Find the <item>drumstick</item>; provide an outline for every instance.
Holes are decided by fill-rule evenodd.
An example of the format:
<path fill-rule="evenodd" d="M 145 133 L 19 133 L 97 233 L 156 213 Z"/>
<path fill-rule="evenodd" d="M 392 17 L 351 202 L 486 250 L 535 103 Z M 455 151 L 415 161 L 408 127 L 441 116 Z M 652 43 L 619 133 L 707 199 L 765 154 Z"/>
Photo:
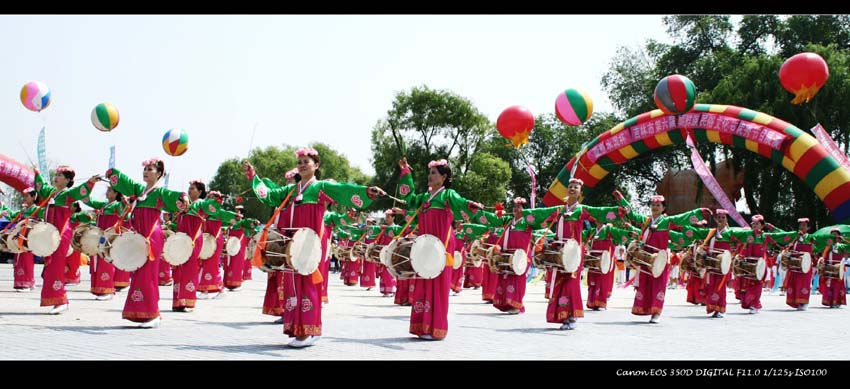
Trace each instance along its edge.
<path fill-rule="evenodd" d="M 395 197 L 391 196 L 387 194 L 386 197 L 393 199 L 396 202 L 398 202 L 404 205 L 408 204 L 406 202 L 406 201 L 399 199 Z"/>

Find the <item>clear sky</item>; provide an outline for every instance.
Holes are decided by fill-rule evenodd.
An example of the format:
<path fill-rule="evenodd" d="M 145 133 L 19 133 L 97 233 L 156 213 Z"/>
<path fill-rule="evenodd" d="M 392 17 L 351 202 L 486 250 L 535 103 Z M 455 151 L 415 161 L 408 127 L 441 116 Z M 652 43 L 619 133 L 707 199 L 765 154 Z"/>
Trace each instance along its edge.
<path fill-rule="evenodd" d="M 172 174 L 170 188 L 185 190 L 191 178 L 211 179 L 218 165 L 227 158 L 247 156 L 253 128 L 257 125 L 252 147 L 287 144 L 299 146 L 315 141 L 325 142 L 346 155 L 353 164 L 372 175 L 369 136 L 374 124 L 386 115 L 396 93 L 421 85 L 450 90 L 471 100 L 493 122 L 504 108 L 519 103 L 537 114 L 553 111 L 556 94 L 569 87 L 583 88 L 592 96 L 595 111 L 613 110 L 602 89 L 601 78 L 620 46 L 638 47 L 648 38 L 670 42 L 659 15 L 464 16 L 390 15 L 312 16 L 286 15 L 252 16 L 144 16 L 5 16 L 0 16 L 0 44 L 6 59 L 0 62 L 0 152 L 28 165 L 27 152 L 35 162 L 38 131 L 46 122 L 48 159 L 73 166 L 81 180 L 107 169 L 110 144 L 117 147 L 116 166 L 141 181 L 141 161 L 158 155 Z M 26 110 L 19 100 L 20 87 L 30 80 L 44 81 L 52 91 L 52 105 L 39 114 Z M 89 115 L 95 105 L 108 100 L 120 109 L 120 125 L 110 133 L 101 133 L 92 126 Z M 168 157 L 161 148 L 161 137 L 168 128 L 184 128 L 189 134 L 189 151 L 181 157 Z M 103 193 L 106 187 L 101 183 L 95 193 Z"/>

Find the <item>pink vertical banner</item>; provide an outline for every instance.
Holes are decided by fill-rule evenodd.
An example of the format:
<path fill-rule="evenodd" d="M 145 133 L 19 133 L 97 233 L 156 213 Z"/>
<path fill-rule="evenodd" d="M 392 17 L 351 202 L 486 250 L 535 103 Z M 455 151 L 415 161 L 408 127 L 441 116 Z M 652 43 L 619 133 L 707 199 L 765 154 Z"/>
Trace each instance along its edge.
<path fill-rule="evenodd" d="M 531 181 L 531 187 L 530 204 L 531 208 L 536 208 L 536 178 L 535 171 L 534 167 L 528 163 L 527 170 L 530 175 Z"/>
<path fill-rule="evenodd" d="M 722 208 L 728 211 L 730 216 L 740 227 L 749 227 L 749 225 L 741 215 L 737 211 L 735 207 L 719 184 L 702 159 L 695 146 L 689 131 L 686 140 L 687 145 L 691 148 L 691 160 L 696 172 L 710 192 L 720 204 Z"/>
<path fill-rule="evenodd" d="M 842 152 L 838 146 L 819 122 L 816 126 L 811 129 L 816 138 L 829 153 L 841 166 L 850 171 L 850 160 L 844 152 Z"/>

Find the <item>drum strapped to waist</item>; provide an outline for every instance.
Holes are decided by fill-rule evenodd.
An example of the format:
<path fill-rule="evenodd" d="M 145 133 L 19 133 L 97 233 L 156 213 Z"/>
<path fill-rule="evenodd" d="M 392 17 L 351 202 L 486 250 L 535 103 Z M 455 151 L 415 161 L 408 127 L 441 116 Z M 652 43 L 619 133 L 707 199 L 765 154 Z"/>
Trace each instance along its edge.
<path fill-rule="evenodd" d="M 796 251 L 792 250 L 789 250 L 778 253 L 778 261 L 782 269 L 807 274 L 811 271 L 812 263 L 811 253 L 806 252 Z"/>
<path fill-rule="evenodd" d="M 46 222 L 28 219 L 17 224 L 7 236 L 6 245 L 10 252 L 14 253 L 31 252 L 37 256 L 45 257 L 53 254 L 59 246 L 60 240 L 60 235 L 58 229 L 53 225 Z"/>
<path fill-rule="evenodd" d="M 761 257 L 736 257 L 733 262 L 733 273 L 735 277 L 741 278 L 745 278 L 760 281 L 765 278 L 767 268 L 765 259 Z"/>
<path fill-rule="evenodd" d="M 652 275 L 653 278 L 657 278 L 662 275 L 668 263 L 668 254 L 666 250 L 659 250 L 654 247 L 645 245 L 659 251 L 652 253 L 644 249 L 644 245 L 636 241 L 632 241 L 627 248 L 627 254 L 625 260 L 627 265 Z M 649 271 L 640 267 L 649 268 Z"/>
<path fill-rule="evenodd" d="M 589 250 L 586 254 L 584 260 L 584 267 L 590 272 L 606 274 L 613 270 L 613 262 L 609 250 Z"/>
<path fill-rule="evenodd" d="M 732 264 L 732 253 L 728 250 L 710 249 L 706 251 L 703 247 L 698 247 L 693 260 L 694 267 L 701 272 L 700 277 L 704 276 L 704 272 L 709 272 L 714 274 L 723 275 L 728 274 Z M 685 262 L 683 258 L 683 265 Z"/>
<path fill-rule="evenodd" d="M 821 262 L 817 264 L 817 269 L 820 275 L 825 278 L 840 280 L 843 280 L 846 268 L 844 263 L 840 262 L 831 264 Z"/>
<path fill-rule="evenodd" d="M 339 261 L 352 261 L 351 257 L 352 255 L 352 247 L 348 246 L 337 245 L 334 253 L 338 260 Z"/>
<path fill-rule="evenodd" d="M 136 270 L 142 267 L 148 259 L 149 244 L 143 235 L 122 226 L 117 234 L 114 228 L 110 228 L 104 231 L 99 247 L 101 253 L 104 258 L 119 270 L 131 272 Z"/>
<path fill-rule="evenodd" d="M 351 253 L 348 258 L 349 261 L 355 261 L 359 259 L 365 259 L 368 248 L 369 245 L 361 241 L 356 241 L 353 245 L 351 249 Z"/>
<path fill-rule="evenodd" d="M 520 275 L 524 274 L 528 266 L 528 253 L 523 249 L 505 249 L 494 255 L 492 255 L 487 258 L 491 273 Z"/>
<path fill-rule="evenodd" d="M 100 240 L 104 232 L 100 227 L 87 224 L 83 224 L 74 229 L 71 245 L 74 249 L 85 254 L 90 257 L 100 255 L 99 246 Z"/>
<path fill-rule="evenodd" d="M 203 232 L 202 247 L 199 255 L 199 259 L 206 260 L 212 257 L 216 250 L 216 246 L 217 244 L 216 240 L 216 236 L 205 232 L 204 234 Z"/>
<path fill-rule="evenodd" d="M 321 258 L 321 241 L 317 233 L 309 227 L 283 230 L 293 235 L 287 236 L 276 230 L 269 230 L 267 237 L 265 248 L 262 252 L 263 265 L 272 270 L 287 272 L 295 272 L 301 275 L 310 275 L 318 268 Z"/>
<path fill-rule="evenodd" d="M 225 246 L 225 250 L 228 256 L 234 256 L 238 254 L 241 248 L 241 239 L 235 236 L 230 236 L 226 241 Z"/>
<path fill-rule="evenodd" d="M 380 245 L 374 242 L 368 244 L 363 258 L 367 261 L 375 263 L 383 263 L 381 255 L 384 249 L 388 245 Z"/>
<path fill-rule="evenodd" d="M 178 232 L 176 233 L 172 233 L 165 241 L 163 248 L 163 259 L 168 263 L 174 266 L 179 266 L 187 262 L 190 258 L 195 246 L 194 242 L 190 236 L 184 232 Z"/>
<path fill-rule="evenodd" d="M 533 262 L 534 266 L 542 269 L 549 268 L 553 268 L 564 272 L 571 273 L 578 271 L 581 263 L 581 248 L 577 240 L 571 239 L 567 239 L 563 241 L 552 241 L 545 244 L 543 249 L 540 253 L 536 253 L 533 258 Z"/>
<path fill-rule="evenodd" d="M 9 230 L 5 230 L 5 231 L 0 232 L 0 251 L 6 252 L 10 252 L 7 247 L 6 242 L 8 236 Z"/>
<path fill-rule="evenodd" d="M 489 261 L 489 258 L 499 254 L 500 250 L 500 246 L 493 244 L 485 243 L 480 240 L 474 240 L 471 244 L 467 254 L 465 262 L 467 267 L 480 267 L 483 261 Z"/>
<path fill-rule="evenodd" d="M 385 248 L 386 252 L 383 263 L 394 277 L 398 279 L 408 279 L 415 278 L 432 279 L 438 277 L 442 272 L 446 263 L 446 254 L 445 247 L 440 239 L 433 235 L 423 234 L 414 238 L 410 237 L 395 239 Z"/>

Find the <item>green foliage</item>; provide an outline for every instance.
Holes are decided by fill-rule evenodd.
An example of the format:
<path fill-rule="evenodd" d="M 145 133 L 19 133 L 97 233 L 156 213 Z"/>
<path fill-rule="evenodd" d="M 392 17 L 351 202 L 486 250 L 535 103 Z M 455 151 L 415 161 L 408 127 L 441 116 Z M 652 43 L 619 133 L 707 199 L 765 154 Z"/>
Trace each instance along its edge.
<path fill-rule="evenodd" d="M 624 119 L 655 108 L 651 98 L 656 81 L 664 76 L 675 73 L 686 75 L 696 84 L 699 91 L 698 102 L 735 105 L 766 113 L 786 121 L 806 131 L 818 123 L 822 124 L 836 141 L 847 149 L 850 144 L 850 113 L 842 109 L 850 103 L 850 17 L 829 15 L 780 17 L 768 16 L 744 16 L 736 30 L 727 16 L 668 16 L 664 21 L 676 42 L 668 46 L 649 40 L 642 49 L 621 48 L 603 78 L 603 85 Z M 721 145 L 698 145 L 702 155 L 713 165 L 717 159 L 734 157 L 737 165 L 746 169 L 745 192 L 748 205 L 753 213 L 761 213 L 776 225 L 793 226 L 797 217 L 810 217 L 822 225 L 833 222 L 822 203 L 804 182 L 780 166 L 754 153 Z M 779 68 L 788 57 L 804 51 L 816 52 L 828 62 L 831 77 L 811 103 L 804 105 L 793 105 L 789 102 L 793 96 L 782 88 L 778 76 Z M 634 186 L 642 199 L 648 196 L 667 168 L 690 168 L 684 146 L 666 148 L 628 163 L 601 182 L 599 188 L 612 181 L 621 186 Z"/>

